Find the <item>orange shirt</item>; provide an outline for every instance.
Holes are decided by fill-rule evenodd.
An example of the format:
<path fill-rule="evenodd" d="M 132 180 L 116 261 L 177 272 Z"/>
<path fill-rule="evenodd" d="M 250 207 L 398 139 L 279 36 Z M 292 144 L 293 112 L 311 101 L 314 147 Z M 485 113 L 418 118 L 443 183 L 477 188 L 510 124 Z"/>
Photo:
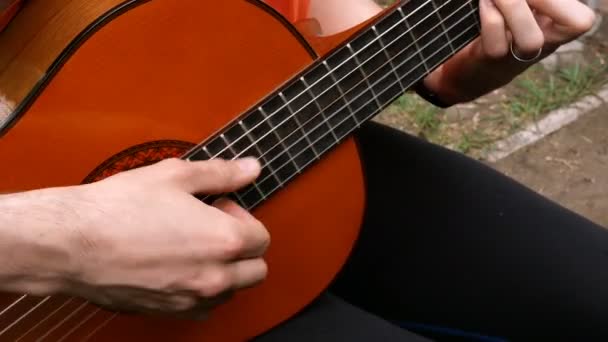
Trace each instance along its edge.
<path fill-rule="evenodd" d="M 291 22 L 294 23 L 307 18 L 310 0 L 265 0 L 265 2 L 280 12 Z"/>
<path fill-rule="evenodd" d="M 266 0 L 264 1 L 280 12 L 292 23 L 305 19 L 307 16 L 310 0 Z M 0 31 L 2 31 L 18 10 L 23 0 L 0 0 Z"/>

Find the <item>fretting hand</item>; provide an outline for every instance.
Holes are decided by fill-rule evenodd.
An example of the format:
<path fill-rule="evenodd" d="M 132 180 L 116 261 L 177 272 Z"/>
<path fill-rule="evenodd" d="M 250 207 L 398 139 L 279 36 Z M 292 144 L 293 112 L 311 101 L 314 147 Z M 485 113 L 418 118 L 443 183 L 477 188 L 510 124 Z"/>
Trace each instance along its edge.
<path fill-rule="evenodd" d="M 480 0 L 481 36 L 425 79 L 426 86 L 437 94 L 444 102 L 453 103 L 468 101 L 506 84 L 531 65 L 555 51 L 558 47 L 575 39 L 589 30 L 593 25 L 595 18 L 594 12 L 584 4 L 577 0 Z"/>
<path fill-rule="evenodd" d="M 595 19 L 594 12 L 578 0 L 469 0 L 480 1 L 481 36 L 466 47 L 424 79 L 426 87 L 436 94 L 443 102 L 451 104 L 472 100 L 508 83 L 516 76 L 524 71 L 531 65 L 556 50 L 559 46 L 577 38 L 591 28 Z M 311 0 L 310 16 L 318 20 L 325 35 L 330 35 L 354 26 L 378 14 L 382 9 L 372 0 Z M 511 42 L 515 56 L 511 54 Z M 520 61 L 529 59 L 528 63 Z"/>

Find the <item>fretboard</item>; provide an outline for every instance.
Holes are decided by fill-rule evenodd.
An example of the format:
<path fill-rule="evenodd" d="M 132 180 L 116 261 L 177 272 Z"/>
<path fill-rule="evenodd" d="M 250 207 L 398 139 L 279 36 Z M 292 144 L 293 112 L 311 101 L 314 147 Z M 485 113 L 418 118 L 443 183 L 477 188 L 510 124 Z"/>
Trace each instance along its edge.
<path fill-rule="evenodd" d="M 259 107 L 251 109 L 237 121 L 232 123 L 220 134 L 188 153 L 184 158 L 191 160 L 206 160 L 214 158 L 231 159 L 248 156 L 258 157 L 264 169 L 257 181 L 246 188 L 230 195 L 248 210 L 256 207 L 354 132 L 361 125 L 372 118 L 442 63 L 478 36 L 480 29 L 477 0 L 413 0 L 401 4 L 346 44 L 316 63 L 301 76 L 289 82 L 278 92 L 268 97 Z"/>

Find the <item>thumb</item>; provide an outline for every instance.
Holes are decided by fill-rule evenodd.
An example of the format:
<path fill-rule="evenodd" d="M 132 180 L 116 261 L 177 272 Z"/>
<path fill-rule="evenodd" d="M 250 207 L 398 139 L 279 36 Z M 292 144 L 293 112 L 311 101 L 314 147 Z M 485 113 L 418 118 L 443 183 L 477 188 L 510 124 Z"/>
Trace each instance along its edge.
<path fill-rule="evenodd" d="M 226 160 L 216 159 L 204 161 L 186 162 L 183 163 L 183 169 L 177 170 L 175 179 L 181 189 L 193 194 L 220 194 L 235 191 L 253 182 L 259 175 L 261 171 L 261 167 L 257 159 L 250 157 L 236 160 Z"/>

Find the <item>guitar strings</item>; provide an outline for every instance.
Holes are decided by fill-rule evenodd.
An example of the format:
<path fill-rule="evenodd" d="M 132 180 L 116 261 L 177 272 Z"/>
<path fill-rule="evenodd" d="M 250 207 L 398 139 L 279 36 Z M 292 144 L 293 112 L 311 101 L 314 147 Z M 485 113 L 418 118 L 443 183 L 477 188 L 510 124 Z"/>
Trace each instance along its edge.
<path fill-rule="evenodd" d="M 72 298 L 68 298 L 65 302 L 55 309 L 49 314 L 41 320 L 37 322 L 34 326 L 31 327 L 18 338 L 14 341 L 17 342 L 21 340 L 30 333 L 43 323 L 47 321 L 49 319 L 57 312 L 74 300 L 73 296 Z"/>
<path fill-rule="evenodd" d="M 112 321 L 118 314 L 119 313 L 115 312 L 107 318 L 100 324 L 87 335 L 83 338 L 83 342 L 86 341 L 87 341 L 93 336 L 100 330 Z"/>
<path fill-rule="evenodd" d="M 378 68 L 364 78 L 348 90 L 345 92 L 341 92 L 341 96 L 332 101 L 331 103 L 323 108 L 319 108 L 320 112 L 316 113 L 305 122 L 299 125 L 303 127 L 314 119 L 318 118 L 319 114 L 323 115 L 326 110 L 338 102 L 345 98 L 345 95 L 350 93 L 363 83 L 368 81 L 369 77 L 376 74 L 378 72 L 385 66 L 392 63 L 394 60 L 413 46 L 421 39 L 427 35 L 432 30 L 445 23 L 442 21 L 426 31 L 423 35 L 403 49 L 396 55 L 390 58 Z M 272 134 L 280 127 L 298 114 L 302 110 L 300 109 L 293 113 L 275 127 L 272 127 L 271 131 L 266 133 L 256 140 L 252 141 L 251 145 L 246 148 L 237 154 L 233 159 L 235 159 L 241 156 L 253 147 L 257 147 L 257 143 L 265 139 L 268 135 Z M 404 32 L 387 45 L 382 49 L 374 54 L 359 66 L 363 66 L 385 50 L 389 46 L 393 44 L 405 35 L 411 32 L 414 28 L 437 12 L 448 3 L 446 2 L 436 9 L 436 11 L 429 14 L 416 24 L 410 28 L 410 30 Z M 302 107 L 306 107 L 332 88 L 339 87 L 339 82 L 343 80 L 357 70 L 353 70 L 329 87 L 319 95 Z M 265 157 L 269 153 L 276 147 L 282 144 L 290 137 L 298 131 L 294 130 L 285 137 L 283 138 L 279 138 L 279 142 L 274 145 L 261 155 L 258 159 Z M 270 167 L 271 175 L 280 181 L 270 166 L 270 164 L 279 157 L 283 156 L 286 152 L 282 152 L 265 164 Z M 335 112 L 339 112 L 347 107 L 361 97 L 364 94 L 360 94 L 335 111 Z M 292 147 L 298 143 L 303 139 L 308 139 L 305 134 L 289 147 Z M 398 65 L 397 68 L 400 67 L 414 57 L 414 54 Z M 368 87 L 372 91 L 373 85 L 374 86 L 384 79 L 384 77 Z M 458 11 L 468 4 L 468 2 L 459 7 L 454 13 Z M 452 17 L 454 14 L 453 12 L 451 15 L 444 19 L 444 21 Z M 256 181 L 256 183 L 261 183 L 268 178 L 267 176 L 264 180 Z M 221 151 L 212 158 L 215 158 L 222 153 Z M 321 126 L 318 124 L 311 132 Z M 329 119 L 336 115 L 331 115 L 328 119 Z M 288 148 L 286 148 L 286 151 L 289 155 Z M 321 124 L 327 123 L 325 120 Z M 203 199 L 207 199 L 210 197 L 206 197 Z M 394 65 L 392 68 L 395 71 Z M 425 7 L 424 5 L 419 8 Z M 309 86 L 310 89 L 313 86 Z M 376 99 L 378 97 L 374 95 Z M 432 42 L 436 40 L 435 38 Z"/>
<path fill-rule="evenodd" d="M 83 325 L 99 312 L 100 310 L 101 309 L 97 308 L 94 310 L 87 316 L 71 329 L 56 341 L 56 342 L 60 342 L 65 340 L 67 338 L 80 327 Z"/>
<path fill-rule="evenodd" d="M 55 326 L 48 332 L 42 337 L 45 337 L 60 326 L 68 319 L 83 308 L 88 302 L 85 302 L 74 312 L 63 320 L 58 324 Z M 7 308 L 2 312 L 1 311 L 0 315 L 7 311 L 13 306 L 16 304 L 26 296 L 24 294 L 24 296 Z M 68 332 L 68 334 L 61 338 L 67 338 L 72 332 L 76 330 L 77 327 L 82 325 L 85 322 L 81 322 L 76 328 L 74 328 Z M 49 318 L 54 314 L 63 306 L 67 304 L 67 302 L 66 302 L 52 313 L 43 320 L 45 320 Z M 99 310 L 100 309 L 97 309 L 87 317 L 85 321 L 93 317 Z M 26 316 L 30 314 L 33 312 L 33 308 L 31 311 L 19 319 L 20 320 L 24 318 Z M 26 332 L 26 334 L 27 334 L 37 326 L 41 323 L 40 321 L 37 325 Z M 390 87 L 387 88 L 390 88 L 402 79 L 398 79 L 396 83 L 395 81 Z M 370 60 L 375 57 L 375 55 L 366 61 L 366 62 Z M 112 315 L 112 318 L 109 318 L 108 321 L 112 319 L 115 315 L 116 317 L 116 312 L 113 317 Z M 468 2 L 464 5 L 459 8 L 461 8 L 466 5 L 470 3 Z M 455 24 L 451 26 L 450 29 L 454 27 L 457 24 Z M 43 303 L 39 303 L 35 308 L 41 305 Z M 474 12 L 475 11 L 468 13 L 467 16 Z M 387 30 L 384 34 L 390 31 L 391 30 Z M 403 34 L 409 33 L 411 31 L 408 31 Z M 3 335 L 1 334 L 6 332 L 7 331 L 3 331 L 0 335 Z M 475 26 L 474 24 L 473 26 L 469 27 L 469 29 Z M 287 164 L 285 164 L 280 167 L 281 168 Z M 451 41 L 447 42 L 449 43 L 453 42 Z M 347 92 L 349 92 L 353 89 L 351 89 Z M 366 104 L 362 107 L 364 107 L 368 104 Z M 422 6 L 417 9 L 424 7 Z M 436 11 L 431 14 L 438 12 Z M 20 340 L 23 336 L 19 338 Z M 434 56 L 437 52 L 436 53 L 432 55 Z M 46 300 L 44 299 L 41 302 Z M 103 323 L 106 324 L 107 324 L 107 322 Z M 394 43 L 394 41 L 390 43 Z M 374 73 L 377 71 L 378 71 L 377 69 Z M 406 16 L 404 19 L 407 18 Z M 71 299 L 67 300 L 70 301 Z M 401 37 L 403 35 L 402 33 Z M 346 62 L 345 60 L 344 64 Z M 363 65 L 365 63 L 364 61 Z M 323 154 L 325 152 L 324 150 Z M 462 19 L 459 21 L 460 22 Z M 459 34 L 458 37 L 460 36 Z M 363 50 L 362 48 L 361 51 Z M 421 65 L 420 63 L 419 66 Z M 368 103 L 370 102 L 369 100 Z M 327 135 L 326 133 L 325 136 Z M 248 149 L 250 148 L 249 146 Z M 9 329 L 4 329 L 7 330 Z M 441 23 L 443 23 L 442 21 Z M 437 39 L 436 37 L 435 39 Z M 321 137 L 320 139 L 322 139 Z M 372 42 L 373 44 L 373 41 Z M 385 64 L 386 66 L 386 63 Z M 300 139 L 301 141 L 301 138 Z"/>
<path fill-rule="evenodd" d="M 281 184 L 280 184 L 270 191 L 270 193 L 280 189 L 282 185 L 292 179 L 296 175 L 293 174 L 286 180 Z M 248 208 L 246 209 L 249 210 L 253 208 L 265 200 L 268 196 L 262 196 L 262 198 Z M 328 132 L 313 142 L 313 144 L 319 141 L 333 132 Z M 474 36 L 464 42 L 459 48 L 463 47 L 474 39 Z M 467 32 L 472 28 L 477 25 L 472 25 L 466 30 L 460 33 L 458 37 Z M 330 146 L 323 151 L 319 154 L 323 154 L 329 151 L 334 146 Z M 304 166 L 304 168 L 309 166 L 314 160 L 314 159 L 307 162 Z M 279 170 L 289 164 L 291 162 L 287 162 L 279 167 Z M 361 108 L 359 110 L 365 107 L 365 106 L 373 101 L 373 99 L 369 101 Z M 400 80 L 396 80 L 391 86 L 395 85 Z M 349 135 L 351 133 L 349 132 L 342 137 L 343 138 Z M 346 121 L 349 118 L 347 118 L 340 122 L 340 124 Z M 441 59 L 444 61 L 449 57 Z M 302 150 L 298 155 L 302 153 Z"/>
<path fill-rule="evenodd" d="M 45 334 L 38 338 L 36 340 L 41 341 L 48 336 L 62 325 L 81 310 L 88 304 L 89 304 L 89 301 L 84 301 L 84 302 L 57 324 L 50 328 Z"/>
<path fill-rule="evenodd" d="M 1 332 L 0 330 L 0 336 L 17 324 L 23 319 L 26 317 L 51 298 L 47 297 L 37 303 L 36 305 L 31 308 L 23 315 L 4 328 Z"/>
<path fill-rule="evenodd" d="M 305 149 L 294 156 L 291 156 L 290 161 L 282 165 L 274 171 L 270 166 L 274 161 L 288 153 L 288 150 L 307 138 L 304 135 L 298 139 L 283 151 L 279 153 L 267 162 L 262 159 L 276 147 L 284 143 L 284 142 L 296 132 L 292 132 L 285 137 L 260 156 L 259 155 L 258 160 L 262 160 L 266 164 L 261 167 L 263 168 L 269 166 L 270 174 L 256 183 L 262 183 L 272 177 L 278 178 L 276 172 L 293 161 L 295 165 L 294 158 L 307 151 Z M 336 126 L 339 126 L 347 120 L 355 117 L 355 114 L 372 102 L 377 100 L 378 96 L 382 94 L 411 74 L 409 73 L 400 79 L 397 77 L 398 81 L 393 83 L 378 94 L 373 94 L 375 96 L 371 100 L 367 101 L 362 107 L 350 114 L 343 120 L 339 122 Z M 337 115 L 340 111 L 359 99 L 366 93 L 364 92 L 345 104 L 328 117 L 324 118 L 323 120 L 310 130 L 314 131 L 327 123 L 331 119 Z M 395 59 L 410 48 L 414 43 L 403 50 L 393 58 L 387 61 L 372 73 L 367 76 L 344 94 L 349 93 L 385 66 L 389 64 Z M 303 126 L 315 119 L 323 116 L 324 110 L 330 107 L 344 97 L 340 97 L 302 124 Z M 317 142 L 323 139 L 330 133 L 335 134 L 335 132 L 330 129 L 329 133 L 325 133 L 310 144 L 310 148 Z M 384 76 L 369 86 L 370 89 L 391 76 Z M 459 20 L 448 29 L 448 30 L 459 24 L 472 13 L 469 13 Z M 440 37 L 436 37 L 424 46 L 421 48 L 424 49 L 436 41 Z M 411 56 L 396 66 L 398 68 L 412 59 L 413 56 Z M 238 158 L 251 148 L 250 146 L 235 156 L 234 159 Z M 254 187 L 239 196 L 245 196 L 256 189 L 255 185 Z M 436 25 L 419 38 L 421 38 L 425 36 L 433 29 L 441 25 L 441 23 Z M 413 69 L 423 66 L 425 62 L 423 59 L 423 62 L 416 65 Z M 455 11 L 458 11 L 469 4 L 468 1 Z M 437 50 L 430 56 L 432 57 L 442 50 Z M 255 205 L 254 205 L 247 209 L 252 209 Z M 462 34 L 462 33 L 457 36 L 458 39 Z M 325 152 L 324 150 L 321 154 Z"/>
<path fill-rule="evenodd" d="M 362 48 L 356 53 L 341 63 L 333 69 L 329 71 L 330 72 L 309 86 L 312 87 L 335 71 L 357 55 L 361 51 L 368 47 L 383 36 L 391 31 L 396 27 L 403 22 L 408 19 L 418 11 L 433 0 L 426 0 L 423 4 L 393 25 L 387 30 Z M 300 96 L 306 92 L 302 92 L 276 111 L 268 116 L 267 118 L 254 127 L 250 129 L 250 131 L 246 132 L 244 136 L 266 121 L 275 114 Z M 387 46 L 389 46 L 394 43 L 397 39 L 401 38 L 405 34 L 410 33 L 418 24 L 429 17 L 429 16 L 438 12 L 438 9 L 425 17 L 425 18 L 405 32 Z M 18 299 L 6 308 L 0 313 L 0 317 L 21 301 L 27 297 L 27 295 L 24 295 Z M 377 53 L 361 64 L 363 65 L 375 57 Z M 337 82 L 342 80 L 346 77 L 352 74 L 353 70 Z M 219 154 L 226 150 L 225 149 L 212 158 L 216 158 Z M 239 142 L 236 139 L 232 144 Z M 251 148 L 255 143 L 251 145 L 246 149 Z M 319 96 L 323 95 L 327 90 L 319 95 Z M 201 146 L 200 143 L 195 149 Z M 446 4 L 450 2 L 452 0 L 448 0 Z M 238 139 L 244 138 L 243 136 Z M 327 89 L 331 89 L 332 87 Z"/>
<path fill-rule="evenodd" d="M 24 300 L 27 296 L 28 295 L 23 295 L 17 299 L 0 312 L 0 317 L 7 312 L 16 305 L 20 302 Z"/>
<path fill-rule="evenodd" d="M 261 183 L 273 176 L 273 174 L 280 170 L 294 161 L 294 159 L 306 151 L 306 149 L 299 152 L 288 161 L 280 166 L 269 175 L 258 182 Z M 337 124 L 338 126 L 350 119 L 355 117 L 353 116 L 369 104 L 375 100 L 375 97 L 369 100 L 353 113 L 348 116 Z M 284 181 L 269 192 L 272 193 L 282 187 L 281 186 L 296 176 L 292 174 L 288 179 Z M 255 207 L 267 198 L 267 196 L 262 196 L 262 198 L 245 209 L 249 210 Z M 314 141 L 312 145 L 328 136 L 335 133 L 332 131 L 325 133 Z M 408 76 L 406 76 L 393 82 L 391 85 L 379 93 L 382 94 L 395 85 L 399 83 L 399 81 L 404 79 Z M 334 114 L 317 125 L 313 130 L 324 124 L 336 114 Z M 263 166 L 264 168 L 281 156 L 286 154 L 282 151 L 281 154 Z M 458 34 L 457 39 L 459 37 L 475 26 L 476 25 L 468 27 L 468 29 Z M 294 146 L 304 138 L 300 138 L 294 143 L 288 147 L 288 149 Z M 320 153 L 321 155 L 336 145 L 331 145 Z M 242 196 L 245 196 L 256 188 L 252 188 L 245 192 Z M 349 135 L 352 131 L 348 131 L 344 136 L 339 138 L 341 139 Z M 315 160 L 311 160 L 302 168 L 305 168 Z M 438 53 L 439 50 L 434 53 L 431 57 Z M 422 65 L 423 64 L 418 64 L 416 68 Z"/>
<path fill-rule="evenodd" d="M 464 6 L 464 5 L 463 4 L 463 6 Z M 462 6 L 461 7 L 462 9 Z M 451 43 L 451 42 L 450 41 L 450 43 Z M 372 56 L 372 58 L 373 58 L 373 57 Z"/>
<path fill-rule="evenodd" d="M 433 0 L 426 0 L 424 3 L 406 16 L 401 19 L 384 32 L 376 37 L 371 41 L 356 52 L 332 69 L 326 74 L 305 88 L 305 90 L 297 95 L 292 99 L 286 102 L 276 110 L 268 115 L 265 119 L 255 125 L 248 130 L 241 136 L 210 158 L 217 158 L 219 155 L 233 147 L 235 143 L 246 137 L 250 133 L 261 125 L 267 122 L 271 118 L 283 109 L 287 108 L 293 101 L 306 94 L 316 85 L 328 77 L 331 77 L 332 73 L 336 71 L 357 56 L 361 52 L 383 37 L 386 34 L 392 31 L 396 27 L 401 24 L 429 3 L 432 3 Z M 439 12 L 436 10 L 410 28 L 399 37 L 403 36 L 403 34 L 410 33 L 413 29 L 415 27 L 431 15 Z M 331 86 L 309 102 L 304 107 L 310 105 L 321 96 L 325 94 L 330 89 L 334 87 Z M 336 84 L 358 70 L 355 69 L 347 74 L 341 79 Z M 191 149 L 193 150 L 197 150 L 204 146 L 204 142 Z M 380 51 L 361 64 L 362 66 L 368 61 L 375 57 Z M 389 46 L 398 40 L 396 38 Z M 328 56 L 325 60 L 329 59 L 332 56 Z M 446 1 L 445 5 L 452 1 Z M 299 113 L 299 110 L 294 113 L 295 114 Z M 400 6 L 398 10 L 401 10 Z"/>
<path fill-rule="evenodd" d="M 85 340 L 87 340 L 91 337 L 100 329 L 107 324 L 118 315 L 118 313 L 114 313 L 111 317 L 107 318 L 102 324 L 97 327 L 88 335 L 87 336 Z M 463 34 L 467 32 L 472 28 L 478 25 L 476 24 L 470 26 L 465 30 L 458 34 L 456 38 L 458 38 Z M 468 40 L 467 40 L 461 44 L 458 48 L 459 49 L 461 48 L 470 42 L 474 37 L 472 37 Z M 399 80 L 397 80 L 392 84 L 396 84 Z M 449 57 L 447 57 L 443 59 L 447 59 Z M 324 135 L 327 135 L 331 133 L 328 133 Z M 68 336 L 64 336 L 65 339 Z M 434 56 L 437 52 L 433 54 Z M 279 188 L 278 186 L 275 190 Z M 470 14 L 475 12 L 471 12 Z M 322 152 L 323 153 L 326 151 Z"/>

